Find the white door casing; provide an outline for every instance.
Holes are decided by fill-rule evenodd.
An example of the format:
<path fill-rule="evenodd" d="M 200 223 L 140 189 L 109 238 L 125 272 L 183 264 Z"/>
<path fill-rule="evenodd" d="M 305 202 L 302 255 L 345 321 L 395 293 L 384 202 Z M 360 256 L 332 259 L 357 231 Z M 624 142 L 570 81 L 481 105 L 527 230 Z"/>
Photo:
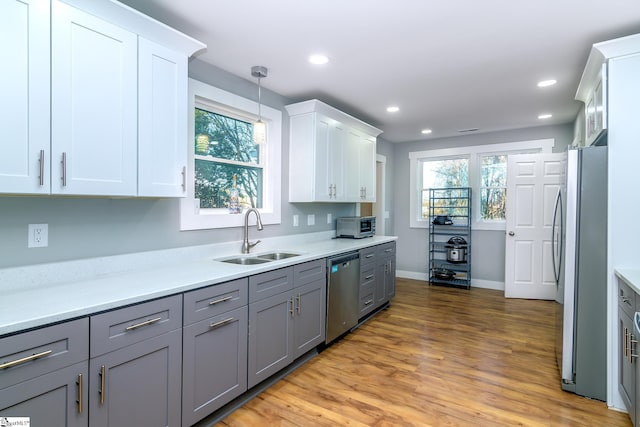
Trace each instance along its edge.
<path fill-rule="evenodd" d="M 552 227 L 555 201 L 559 190 L 564 183 L 566 157 L 565 153 L 557 154 L 540 154 L 513 155 L 508 157 L 507 174 L 506 238 L 505 271 L 505 297 L 554 300 L 556 296 L 556 283 L 552 263 L 553 246 L 552 241 Z"/>

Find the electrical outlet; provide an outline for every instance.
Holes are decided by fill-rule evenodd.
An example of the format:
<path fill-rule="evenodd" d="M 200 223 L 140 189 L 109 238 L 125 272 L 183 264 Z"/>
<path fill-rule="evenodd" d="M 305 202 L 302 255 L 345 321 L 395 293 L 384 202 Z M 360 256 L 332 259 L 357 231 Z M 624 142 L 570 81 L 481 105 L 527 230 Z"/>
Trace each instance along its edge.
<path fill-rule="evenodd" d="M 307 224 L 308 226 L 312 226 L 315 225 L 315 214 L 308 214 L 307 217 Z"/>
<path fill-rule="evenodd" d="M 48 224 L 28 224 L 28 248 L 39 247 L 48 247 Z"/>
<path fill-rule="evenodd" d="M 327 224 L 332 224 L 332 215 L 331 213 L 327 213 Z"/>
<path fill-rule="evenodd" d="M 299 217 L 296 213 L 296 215 L 293 215 L 293 227 L 298 227 L 299 225 Z"/>

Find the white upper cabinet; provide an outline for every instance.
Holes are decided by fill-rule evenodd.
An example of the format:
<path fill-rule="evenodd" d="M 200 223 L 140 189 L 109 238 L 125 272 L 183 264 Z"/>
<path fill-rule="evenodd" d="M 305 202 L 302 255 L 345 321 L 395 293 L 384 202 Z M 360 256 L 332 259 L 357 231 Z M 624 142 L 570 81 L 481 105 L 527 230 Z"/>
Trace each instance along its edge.
<path fill-rule="evenodd" d="M 59 1 L 53 0 L 52 24 L 52 194 L 136 196 L 137 176 L 137 35 Z"/>
<path fill-rule="evenodd" d="M 138 119 L 138 195 L 154 197 L 180 197 L 186 195 L 186 168 L 188 143 L 187 142 L 187 104 L 187 57 L 183 55 L 140 37 L 138 47 L 139 74 L 138 101 L 139 114 Z"/>
<path fill-rule="evenodd" d="M 49 18 L 49 0 L 4 0 L 0 4 L 0 52 L 2 56 L 0 87 L 0 175 L 0 193 L 49 193 L 50 189 L 50 119 L 49 96 L 50 91 L 49 78 Z"/>
<path fill-rule="evenodd" d="M 187 134 L 187 58 L 205 45 L 115 1 L 103 0 L 3 0 L 0 4 L 0 54 L 5 59 L 1 66 L 0 98 L 0 194 L 44 194 L 106 196 L 184 197 L 186 159 L 189 146 Z"/>
<path fill-rule="evenodd" d="M 289 202 L 352 202 L 375 201 L 375 169 L 376 137 L 381 131 L 317 100 L 312 100 L 286 106 L 290 116 L 289 181 Z"/>
<path fill-rule="evenodd" d="M 584 113 L 584 145 L 588 146 L 593 144 L 602 131 L 607 129 L 607 63 L 602 63 L 592 69 L 586 69 L 581 81 L 576 98 L 584 102 L 585 106 Z"/>

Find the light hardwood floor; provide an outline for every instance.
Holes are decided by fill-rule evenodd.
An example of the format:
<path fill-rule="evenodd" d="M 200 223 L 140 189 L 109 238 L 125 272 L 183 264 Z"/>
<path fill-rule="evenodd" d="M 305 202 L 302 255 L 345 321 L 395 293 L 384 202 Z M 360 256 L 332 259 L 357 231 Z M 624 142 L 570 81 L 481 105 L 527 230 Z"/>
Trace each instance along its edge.
<path fill-rule="evenodd" d="M 466 290 L 429 286 L 423 282 L 398 278 L 396 295 L 390 307 L 231 414 L 218 425 L 225 426 L 493 426 L 512 425 L 535 426 L 631 426 L 628 415 L 607 409 L 606 404 L 561 391 L 554 353 L 554 303 L 546 301 L 506 300 L 502 292 L 482 289 Z"/>

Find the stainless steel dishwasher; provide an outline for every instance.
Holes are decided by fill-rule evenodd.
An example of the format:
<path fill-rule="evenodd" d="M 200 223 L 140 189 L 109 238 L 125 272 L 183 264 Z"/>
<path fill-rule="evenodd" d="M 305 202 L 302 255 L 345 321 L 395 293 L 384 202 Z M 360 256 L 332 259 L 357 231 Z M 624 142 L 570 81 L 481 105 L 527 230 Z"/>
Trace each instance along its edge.
<path fill-rule="evenodd" d="M 354 252 L 327 259 L 327 306 L 326 329 L 326 344 L 328 344 L 347 331 L 356 325 L 358 321 L 359 305 L 359 291 L 360 261 L 358 252 Z"/>

